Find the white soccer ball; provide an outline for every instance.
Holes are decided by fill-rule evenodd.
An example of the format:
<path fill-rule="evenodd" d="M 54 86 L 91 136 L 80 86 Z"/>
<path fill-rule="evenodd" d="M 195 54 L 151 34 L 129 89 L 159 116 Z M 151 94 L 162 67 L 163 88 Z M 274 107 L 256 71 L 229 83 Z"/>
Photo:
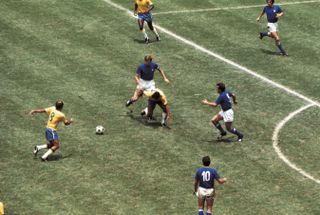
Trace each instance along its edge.
<path fill-rule="evenodd" d="M 104 133 L 105 129 L 102 125 L 98 125 L 96 128 L 96 134 L 101 135 Z"/>

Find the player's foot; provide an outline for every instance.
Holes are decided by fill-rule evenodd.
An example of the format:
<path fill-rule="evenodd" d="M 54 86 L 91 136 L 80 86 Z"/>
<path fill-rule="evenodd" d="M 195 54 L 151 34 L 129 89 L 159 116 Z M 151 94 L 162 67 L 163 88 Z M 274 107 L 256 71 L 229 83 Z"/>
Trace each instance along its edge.
<path fill-rule="evenodd" d="M 47 162 L 49 160 L 47 158 L 45 159 L 41 157 L 41 161 L 43 162 Z"/>
<path fill-rule="evenodd" d="M 150 42 L 149 38 L 145 38 L 145 44 L 148 44 Z"/>
<path fill-rule="evenodd" d="M 263 39 L 263 34 L 261 32 L 259 35 L 259 39 L 263 40 L 261 39 Z"/>
<path fill-rule="evenodd" d="M 224 133 L 220 133 L 220 134 L 217 138 L 218 140 L 222 140 L 223 137 L 227 135 L 227 132 L 222 132 Z"/>
<path fill-rule="evenodd" d="M 155 118 L 153 117 L 148 117 L 147 122 L 150 123 L 155 121 Z"/>
<path fill-rule="evenodd" d="M 289 56 L 287 55 L 289 54 L 285 53 L 280 52 L 280 55 L 285 56 Z"/>
<path fill-rule="evenodd" d="M 160 36 L 156 36 L 156 40 L 158 41 L 162 41 L 161 40 Z"/>
<path fill-rule="evenodd" d="M 39 150 L 37 146 L 34 146 L 34 148 L 33 153 L 36 158 L 38 151 L 39 153 Z"/>
<path fill-rule="evenodd" d="M 131 99 L 129 99 L 126 103 L 126 107 L 128 107 L 133 103 Z"/>
<path fill-rule="evenodd" d="M 167 127 L 167 126 L 166 122 L 161 122 L 161 126 L 163 127 Z"/>
<path fill-rule="evenodd" d="M 238 140 L 236 141 L 241 142 L 242 142 L 244 135 L 242 134 L 238 136 Z"/>
<path fill-rule="evenodd" d="M 146 114 L 145 110 L 144 110 L 143 111 L 142 110 L 140 114 L 142 115 L 140 116 L 145 116 Z"/>

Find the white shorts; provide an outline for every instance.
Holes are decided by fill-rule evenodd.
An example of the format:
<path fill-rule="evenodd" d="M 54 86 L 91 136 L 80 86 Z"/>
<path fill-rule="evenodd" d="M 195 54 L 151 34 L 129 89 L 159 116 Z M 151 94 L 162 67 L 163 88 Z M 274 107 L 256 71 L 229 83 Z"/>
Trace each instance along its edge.
<path fill-rule="evenodd" d="M 214 199 L 215 195 L 215 190 L 212 188 L 208 188 L 210 189 L 199 187 L 197 193 L 196 192 L 197 197 L 198 197 L 205 199 L 203 198 L 213 197 Z"/>
<path fill-rule="evenodd" d="M 148 90 L 155 90 L 155 84 L 154 80 L 148 81 L 141 79 L 140 79 L 139 83 L 138 88 L 143 91 Z"/>
<path fill-rule="evenodd" d="M 226 111 L 222 111 L 222 109 L 219 113 L 219 116 L 220 114 L 223 118 L 224 122 L 233 122 L 234 118 L 234 113 L 232 109 L 230 109 Z"/>
<path fill-rule="evenodd" d="M 269 23 L 267 24 L 268 28 L 268 31 L 271 32 L 277 32 L 278 30 L 278 23 Z"/>

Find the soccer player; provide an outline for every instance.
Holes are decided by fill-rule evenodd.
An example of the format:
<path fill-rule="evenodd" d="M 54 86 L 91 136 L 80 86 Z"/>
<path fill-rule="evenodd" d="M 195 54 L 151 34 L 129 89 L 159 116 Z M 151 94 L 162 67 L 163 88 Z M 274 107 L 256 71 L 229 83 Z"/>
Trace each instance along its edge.
<path fill-rule="evenodd" d="M 167 78 L 164 72 L 160 67 L 159 65 L 153 62 L 152 61 L 152 56 L 148 55 L 144 57 L 144 64 L 139 65 L 139 66 L 136 72 L 135 79 L 137 86 L 134 94 L 132 98 L 127 101 L 126 104 L 127 107 L 134 103 L 135 102 L 143 95 L 143 91 L 147 90 L 151 90 L 155 89 L 155 83 L 153 79 L 155 70 L 158 70 L 163 78 L 165 82 L 169 84 L 171 82 Z"/>
<path fill-rule="evenodd" d="M 36 113 L 47 113 L 49 117 L 48 119 L 46 128 L 45 133 L 48 144 L 38 145 L 35 146 L 33 152 L 35 156 L 36 156 L 39 151 L 40 150 L 44 149 L 48 149 L 48 150 L 41 158 L 42 161 L 47 161 L 49 155 L 53 154 L 60 147 L 60 143 L 57 131 L 58 123 L 62 122 L 66 125 L 71 125 L 69 124 L 73 123 L 73 119 L 66 119 L 65 115 L 62 111 L 64 104 L 62 100 L 58 100 L 54 106 L 43 109 L 35 109 L 30 111 L 29 115 L 33 115 Z"/>
<path fill-rule="evenodd" d="M 280 7 L 281 6 L 275 5 L 274 4 L 274 0 L 267 0 L 267 6 L 265 6 L 262 12 L 257 18 L 257 22 L 259 22 L 262 16 L 265 14 L 267 15 L 268 25 L 267 24 L 269 32 L 261 32 L 259 36 L 260 40 L 261 39 L 266 36 L 271 37 L 275 40 L 276 45 L 279 49 L 282 56 L 287 56 L 287 54 L 282 45 L 280 41 L 280 38 L 278 30 L 278 19 L 284 15 L 284 13 Z"/>
<path fill-rule="evenodd" d="M 212 209 L 214 201 L 215 196 L 214 181 L 215 180 L 220 184 L 224 184 L 227 180 L 227 178 L 221 178 L 218 173 L 214 168 L 209 168 L 211 161 L 209 156 L 206 156 L 202 158 L 202 162 L 204 166 L 205 167 L 199 168 L 196 172 L 194 186 L 194 194 L 197 195 L 198 199 L 198 215 L 204 215 L 204 207 L 205 201 L 207 204 L 207 209 L 206 214 L 208 215 L 212 215 Z"/>
<path fill-rule="evenodd" d="M 216 107 L 220 105 L 222 110 L 216 115 L 211 120 L 214 126 L 220 131 L 220 135 L 217 139 L 221 139 L 222 137 L 227 135 L 226 131 L 224 130 L 219 122 L 219 121 L 224 120 L 226 128 L 229 132 L 238 136 L 238 141 L 241 142 L 243 138 L 244 135 L 237 130 L 236 128 L 232 128 L 232 123 L 234 119 L 234 113 L 232 109 L 232 104 L 231 97 L 232 99 L 234 104 L 237 104 L 236 98 L 235 94 L 234 94 L 230 92 L 225 89 L 225 84 L 223 83 L 217 83 L 216 86 L 217 91 L 219 94 L 218 98 L 214 102 L 210 102 L 206 99 L 202 100 L 202 104 L 208 105 L 212 107 Z"/>
<path fill-rule="evenodd" d="M 155 89 L 155 90 L 144 91 L 144 95 L 148 98 L 148 107 L 144 109 L 141 113 L 142 116 L 146 115 L 148 119 L 152 119 L 153 117 L 153 112 L 156 106 L 157 105 L 163 110 L 161 124 L 163 127 L 167 126 L 167 122 L 168 122 L 172 119 L 171 114 L 168 103 L 166 95 L 159 89 Z"/>
<path fill-rule="evenodd" d="M 160 37 L 156 29 L 153 25 L 152 21 L 152 17 L 151 10 L 153 10 L 154 6 L 151 0 L 135 0 L 135 4 L 134 15 L 138 15 L 138 22 L 139 28 L 142 33 L 144 37 L 145 43 L 149 43 L 149 38 L 144 28 L 144 22 L 147 22 L 149 29 L 155 34 L 157 42 L 158 41 L 160 41 Z"/>

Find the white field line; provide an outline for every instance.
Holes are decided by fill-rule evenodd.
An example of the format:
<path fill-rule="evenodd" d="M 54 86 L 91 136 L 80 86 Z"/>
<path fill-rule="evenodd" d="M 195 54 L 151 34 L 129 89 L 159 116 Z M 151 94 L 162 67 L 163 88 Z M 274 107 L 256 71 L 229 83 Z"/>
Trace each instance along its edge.
<path fill-rule="evenodd" d="M 238 6 L 229 7 L 213 8 L 198 9 L 190 10 L 183 10 L 169 11 L 153 13 L 153 15 L 158 15 L 171 14 L 185 13 L 189 13 L 208 12 L 212 11 L 231 10 L 247 9 L 252 8 L 261 8 L 265 6 L 267 4 L 262 4 L 264 5 L 256 5 Z M 316 3 L 320 3 L 320 1 L 318 0 L 313 0 L 309 1 L 302 1 L 292 2 L 278 3 L 276 4 L 281 6 L 284 5 L 292 5 L 305 4 Z"/>
<path fill-rule="evenodd" d="M 257 74 L 257 73 L 242 66 L 218 54 L 214 53 L 207 49 L 198 45 L 197 44 L 178 35 L 166 29 L 159 26 L 160 25 L 155 25 L 159 30 L 188 45 L 189 45 L 197 50 L 205 53 L 216 58 L 245 72 L 273 86 L 283 90 L 288 93 L 302 99 L 302 100 L 306 101 L 310 104 L 292 113 L 282 121 L 278 124 L 273 135 L 273 145 L 276 144 L 274 147 L 280 158 L 285 161 L 286 164 L 290 167 L 296 170 L 303 175 L 316 182 L 319 183 L 319 181 L 302 170 L 292 163 L 282 154 L 280 149 L 277 147 L 278 141 L 278 134 L 281 129 L 285 124 L 287 122 L 292 118 L 299 113 L 312 106 L 320 107 L 320 103 L 309 98 L 291 89 L 273 81 L 261 75 Z M 134 17 L 132 12 L 125 8 L 120 5 L 116 4 L 109 0 L 102 0 L 111 5 L 121 10 L 127 12 L 129 15 Z"/>
<path fill-rule="evenodd" d="M 320 107 L 320 103 L 309 98 L 289 88 L 269 79 L 245 67 L 226 58 L 219 54 L 213 52 L 195 43 L 176 34 L 158 25 L 154 25 L 158 29 L 164 33 L 168 34 L 169 35 L 177 40 L 190 46 L 196 49 L 197 50 L 214 57 L 225 63 L 237 68 L 242 71 L 251 75 L 260 80 L 269 84 L 270 85 L 283 90 L 284 91 L 301 99 L 317 106 Z M 127 12 L 129 14 L 134 17 L 132 11 L 129 10 L 109 0 L 102 0 L 105 2 L 119 9 L 120 10 Z"/>
<path fill-rule="evenodd" d="M 320 184 L 320 180 L 317 179 L 300 168 L 290 161 L 288 159 L 282 152 L 279 146 L 279 140 L 278 138 L 280 130 L 285 126 L 287 122 L 288 122 L 292 119 L 297 115 L 302 112 L 311 107 L 315 105 L 314 104 L 311 104 L 304 106 L 297 110 L 291 113 L 285 118 L 280 122 L 277 125 L 273 133 L 272 142 L 273 140 L 273 147 L 277 154 L 280 159 L 284 162 L 290 167 L 298 172 L 304 176 L 317 183 Z"/>

